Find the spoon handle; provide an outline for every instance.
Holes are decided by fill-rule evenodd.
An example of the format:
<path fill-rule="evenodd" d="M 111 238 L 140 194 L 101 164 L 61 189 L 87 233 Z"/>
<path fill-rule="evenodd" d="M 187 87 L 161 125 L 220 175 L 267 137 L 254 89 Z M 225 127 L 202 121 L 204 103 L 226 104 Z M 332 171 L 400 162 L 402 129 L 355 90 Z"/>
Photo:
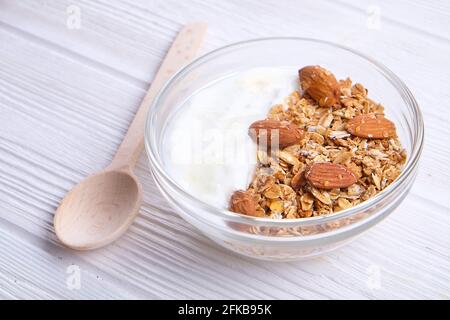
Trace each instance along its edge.
<path fill-rule="evenodd" d="M 193 59 L 199 50 L 205 36 L 207 28 L 206 23 L 199 22 L 195 22 L 187 25 L 181 30 L 170 48 L 155 77 L 152 82 L 130 126 L 126 135 L 109 167 L 115 169 L 122 168 L 126 170 L 132 170 L 139 159 L 140 155 L 144 148 L 144 133 L 146 117 L 149 108 L 154 98 L 169 78 L 179 69 Z"/>

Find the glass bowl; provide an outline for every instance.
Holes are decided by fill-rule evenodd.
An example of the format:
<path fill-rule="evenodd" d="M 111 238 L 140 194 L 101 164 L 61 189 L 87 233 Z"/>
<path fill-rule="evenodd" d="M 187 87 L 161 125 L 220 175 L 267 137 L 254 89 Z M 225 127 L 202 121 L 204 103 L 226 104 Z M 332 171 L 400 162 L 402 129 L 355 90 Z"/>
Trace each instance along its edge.
<path fill-rule="evenodd" d="M 237 43 L 213 51 L 197 59 L 182 69 L 171 78 L 155 99 L 148 115 L 145 132 L 145 143 L 150 165 L 151 172 L 159 189 L 180 216 L 196 227 L 209 238 L 224 247 L 241 254 L 260 259 L 285 261 L 309 258 L 331 251 L 347 243 L 389 215 L 403 201 L 414 181 L 423 144 L 424 127 L 422 116 L 417 103 L 408 88 L 394 73 L 376 61 L 354 50 L 329 42 L 305 38 L 266 38 Z M 400 176 L 392 184 L 372 198 L 354 207 L 330 215 L 299 219 L 277 220 L 245 216 L 212 206 L 198 199 L 185 190 L 168 174 L 162 156 L 164 140 L 167 126 L 178 107 L 195 92 L 206 85 L 231 74 L 253 68 L 261 67 L 282 68 L 291 67 L 294 72 L 305 65 L 321 65 L 330 70 L 340 79 L 349 76 L 369 89 L 369 96 L 385 106 L 387 116 L 396 124 L 398 134 L 408 155 L 408 159 Z"/>

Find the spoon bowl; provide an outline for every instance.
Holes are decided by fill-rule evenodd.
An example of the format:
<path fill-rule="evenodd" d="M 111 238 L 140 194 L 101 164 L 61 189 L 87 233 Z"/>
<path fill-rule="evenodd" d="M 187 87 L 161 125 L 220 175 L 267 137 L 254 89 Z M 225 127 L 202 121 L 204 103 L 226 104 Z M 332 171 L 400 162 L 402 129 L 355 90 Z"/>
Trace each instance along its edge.
<path fill-rule="evenodd" d="M 126 231 L 138 213 L 142 199 L 141 184 L 131 172 L 121 171 L 103 171 L 87 178 L 71 190 L 65 197 L 61 205 L 57 210 L 54 221 L 55 233 L 63 244 L 76 250 L 88 250 L 98 248 L 115 240 Z"/>

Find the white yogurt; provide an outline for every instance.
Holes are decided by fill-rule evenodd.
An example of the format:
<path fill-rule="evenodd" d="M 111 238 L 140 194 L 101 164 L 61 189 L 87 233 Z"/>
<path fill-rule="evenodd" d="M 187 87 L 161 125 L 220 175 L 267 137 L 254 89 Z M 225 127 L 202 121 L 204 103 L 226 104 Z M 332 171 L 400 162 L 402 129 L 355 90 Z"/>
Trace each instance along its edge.
<path fill-rule="evenodd" d="M 167 128 L 165 139 L 164 162 L 169 173 L 178 184 L 192 195 L 207 203 L 220 208 L 227 208 L 229 198 L 232 192 L 239 189 L 246 189 L 251 180 L 256 162 L 256 146 L 248 135 L 248 127 L 252 122 L 266 118 L 267 113 L 274 104 L 284 103 L 285 98 L 291 93 L 298 88 L 298 80 L 293 68 L 286 69 L 258 68 L 236 74 L 213 83 L 196 92 L 180 109 Z"/>

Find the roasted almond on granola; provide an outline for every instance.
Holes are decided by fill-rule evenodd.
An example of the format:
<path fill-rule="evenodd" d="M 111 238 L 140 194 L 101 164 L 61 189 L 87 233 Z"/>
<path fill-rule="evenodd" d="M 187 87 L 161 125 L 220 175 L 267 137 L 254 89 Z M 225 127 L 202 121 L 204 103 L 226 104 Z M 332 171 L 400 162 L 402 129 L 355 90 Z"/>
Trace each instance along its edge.
<path fill-rule="evenodd" d="M 248 192 L 242 191 L 235 191 L 231 197 L 229 210 L 234 212 L 252 216 L 259 217 L 264 216 L 264 211 L 258 208 L 258 204 L 255 200 L 253 196 Z"/>
<path fill-rule="evenodd" d="M 304 91 L 316 101 L 320 107 L 328 107 L 335 106 L 339 103 L 340 93 L 340 89 L 339 84 L 334 75 L 329 71 L 319 66 L 307 66 L 299 70 L 299 75 L 301 87 Z"/>
<path fill-rule="evenodd" d="M 365 138 L 391 138 L 396 137 L 396 129 L 394 123 L 384 117 L 384 115 L 376 114 L 363 114 L 356 117 L 348 121 L 346 127 L 348 132 L 355 136 Z"/>
<path fill-rule="evenodd" d="M 329 190 L 337 188 L 344 188 L 348 187 L 357 182 L 357 179 L 354 173 L 352 172 L 344 166 L 339 164 L 322 162 L 324 163 L 314 163 L 308 166 L 304 174 L 307 181 L 313 186 L 317 188 L 322 189 Z"/>
<path fill-rule="evenodd" d="M 270 146 L 276 143 L 282 148 L 292 145 L 299 142 L 302 138 L 304 134 L 303 130 L 297 126 L 286 121 L 280 121 L 268 119 L 257 121 L 251 124 L 249 128 L 249 135 L 258 143 L 265 143 Z"/>

